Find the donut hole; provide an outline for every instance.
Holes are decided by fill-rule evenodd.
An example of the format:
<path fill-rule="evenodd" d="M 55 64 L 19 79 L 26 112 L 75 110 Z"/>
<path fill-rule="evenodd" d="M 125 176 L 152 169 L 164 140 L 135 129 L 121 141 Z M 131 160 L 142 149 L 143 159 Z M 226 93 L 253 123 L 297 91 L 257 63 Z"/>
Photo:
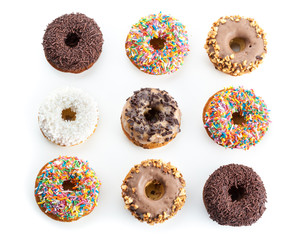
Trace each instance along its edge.
<path fill-rule="evenodd" d="M 70 180 L 65 180 L 62 185 L 64 191 L 74 191 L 74 189 L 76 185 L 77 184 L 75 184 Z"/>
<path fill-rule="evenodd" d="M 147 110 L 144 112 L 144 116 L 148 122 L 154 123 L 158 121 L 160 117 L 161 112 L 160 108 L 155 106 L 156 107 L 151 107 Z"/>
<path fill-rule="evenodd" d="M 240 112 L 234 112 L 232 115 L 231 121 L 232 119 L 233 124 L 240 125 L 240 126 L 244 124 L 246 124 L 246 120 L 245 120 L 244 116 L 242 116 Z"/>
<path fill-rule="evenodd" d="M 235 201 L 240 201 L 243 197 L 244 199 L 245 193 L 245 188 L 244 188 L 241 186 L 232 186 L 228 191 L 229 194 L 233 203 Z"/>
<path fill-rule="evenodd" d="M 156 50 L 162 50 L 164 47 L 166 40 L 162 38 L 158 37 L 159 38 L 153 37 L 150 41 L 150 45 Z"/>
<path fill-rule="evenodd" d="M 72 108 L 66 108 L 68 109 L 64 109 L 61 114 L 63 120 L 68 121 L 75 121 L 76 119 L 76 112 L 71 109 Z"/>
<path fill-rule="evenodd" d="M 246 40 L 243 38 L 238 38 L 240 37 L 236 38 L 235 38 L 231 40 L 229 44 L 231 49 L 235 52 L 240 52 L 244 50 L 246 46 Z"/>
<path fill-rule="evenodd" d="M 159 181 L 155 179 L 146 184 L 145 189 L 145 193 L 148 198 L 152 200 L 158 200 L 162 198 L 165 193 L 165 189 L 164 184 Z"/>
<path fill-rule="evenodd" d="M 65 44 L 70 47 L 76 47 L 78 45 L 80 38 L 80 36 L 76 33 L 69 33 L 65 39 Z"/>

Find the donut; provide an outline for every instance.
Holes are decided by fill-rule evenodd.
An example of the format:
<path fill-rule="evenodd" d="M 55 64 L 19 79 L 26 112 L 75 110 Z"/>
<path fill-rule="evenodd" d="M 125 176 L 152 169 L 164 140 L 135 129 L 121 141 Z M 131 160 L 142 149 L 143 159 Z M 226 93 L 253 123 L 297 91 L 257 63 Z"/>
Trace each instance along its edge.
<path fill-rule="evenodd" d="M 204 204 L 211 219 L 221 225 L 240 226 L 246 226 L 255 223 L 263 214 L 266 209 L 265 205 L 267 196 L 266 195 L 266 191 L 263 182 L 257 173 L 253 171 L 253 169 L 249 167 L 237 164 L 229 164 L 221 167 L 215 171 L 209 177 L 205 184 L 203 191 L 203 198 Z"/>
<path fill-rule="evenodd" d="M 35 199 L 40 209 L 48 216 L 53 219 L 58 221 L 69 222 L 77 220 L 93 211 L 94 208 L 97 204 L 101 182 L 100 182 L 95 174 L 94 170 L 90 168 L 88 162 L 77 158 L 78 157 L 71 157 L 61 156 L 44 165 L 38 174 L 35 183 Z"/>
<path fill-rule="evenodd" d="M 143 88 L 140 90 L 134 92 L 133 96 L 127 99 L 121 115 L 121 123 L 123 131 L 130 141 L 131 141 L 136 145 L 148 149 L 160 147 L 169 143 L 180 132 L 181 116 L 181 112 L 175 100 L 166 91 L 155 88 Z"/>
<path fill-rule="evenodd" d="M 152 225 L 157 223 L 161 223 L 175 215 L 183 206 L 186 200 L 185 181 L 182 176 L 182 175 L 177 169 L 169 163 L 165 163 L 160 160 L 149 159 L 141 162 L 141 164 L 135 165 L 129 172 L 125 178 L 121 186 L 123 199 L 125 203 L 125 208 L 129 210 L 133 216 L 137 218 L 140 222 L 145 222 Z"/>
<path fill-rule="evenodd" d="M 205 106 L 203 112 L 203 122 L 207 133 L 216 143 L 224 147 L 234 149 L 234 148 L 246 150 L 258 143 L 265 134 L 268 129 L 270 121 L 269 112 L 266 105 L 262 99 L 254 94 L 254 90 L 246 90 L 241 87 L 236 88 L 230 87 L 219 91 L 211 97 L 210 97 Z"/>
<path fill-rule="evenodd" d="M 140 70 L 146 73 L 154 75 L 160 75 L 174 72 L 180 68 L 184 61 L 184 57 L 188 54 L 189 49 L 187 32 L 184 25 L 183 25 L 176 19 L 170 16 L 160 13 L 158 14 L 152 14 L 146 17 L 141 18 L 138 23 L 133 25 L 127 37 L 125 45 L 126 53 L 131 62 Z"/>
<path fill-rule="evenodd" d="M 99 113 L 97 103 L 86 93 L 79 89 L 67 87 L 65 88 L 57 89 L 50 94 L 40 106 L 38 114 L 38 121 L 40 129 L 45 137 L 52 142 L 58 145 L 65 146 L 73 146 L 81 143 L 88 139 L 93 134 L 96 129 L 99 117 Z"/>
<path fill-rule="evenodd" d="M 43 46 L 46 59 L 56 69 L 63 72 L 80 73 L 90 68 L 97 60 L 102 52 L 103 36 L 97 23 L 92 19 L 81 13 L 72 13 L 70 14 L 66 14 L 59 17 L 54 20 L 46 28 L 43 39 Z"/>
<path fill-rule="evenodd" d="M 267 52 L 267 43 L 264 32 L 258 25 L 254 19 L 237 16 L 222 17 L 215 22 L 211 28 L 206 41 L 205 48 L 209 57 L 211 62 L 214 64 L 216 69 L 233 76 L 237 76 L 251 72 L 261 64 Z"/>

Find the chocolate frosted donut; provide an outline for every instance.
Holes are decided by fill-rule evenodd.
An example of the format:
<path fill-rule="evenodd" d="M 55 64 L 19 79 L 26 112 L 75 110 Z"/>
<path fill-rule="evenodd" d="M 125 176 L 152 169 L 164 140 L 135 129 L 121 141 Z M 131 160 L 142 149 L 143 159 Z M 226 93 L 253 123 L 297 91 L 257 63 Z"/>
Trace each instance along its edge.
<path fill-rule="evenodd" d="M 208 179 L 205 184 L 203 191 L 203 200 L 208 213 L 211 219 L 217 222 L 221 225 L 242 226 L 250 225 L 257 221 L 262 215 L 266 209 L 265 205 L 267 196 L 266 195 L 266 191 L 263 183 L 260 177 L 254 172 L 252 168 L 246 166 L 235 164 L 230 164 L 221 167 L 214 172 Z"/>
<path fill-rule="evenodd" d="M 122 128 L 126 136 L 135 144 L 144 148 L 148 148 L 148 149 L 160 147 L 165 145 L 173 139 L 180 132 L 181 114 L 176 101 L 165 91 L 162 91 L 158 89 L 150 88 L 145 88 L 134 92 L 134 95 L 128 98 L 122 112 L 121 119 Z"/>
<path fill-rule="evenodd" d="M 175 215 L 177 211 L 181 209 L 185 202 L 186 197 L 185 188 L 185 182 L 181 174 L 177 169 L 169 163 L 165 164 L 160 160 L 152 160 L 154 159 L 141 162 L 141 164 L 135 165 L 126 176 L 121 187 L 122 191 L 122 196 L 125 203 L 125 208 L 129 210 L 138 220 L 146 222 L 150 224 L 161 223 Z"/>
<path fill-rule="evenodd" d="M 225 17 L 222 17 L 216 22 L 213 25 L 206 41 L 205 48 L 211 61 L 215 66 L 215 68 L 225 73 L 236 76 L 251 72 L 258 67 L 258 66 L 263 60 L 267 51 L 266 47 L 267 43 L 264 32 L 252 18 L 245 18 L 238 16 Z"/>
<path fill-rule="evenodd" d="M 58 70 L 65 72 L 78 73 L 85 71 L 95 63 L 99 57 L 102 51 L 103 37 L 99 27 L 94 20 L 81 13 L 66 14 L 60 17 L 56 18 L 53 22 L 48 25 L 43 38 L 43 45 L 46 58 L 51 65 Z"/>

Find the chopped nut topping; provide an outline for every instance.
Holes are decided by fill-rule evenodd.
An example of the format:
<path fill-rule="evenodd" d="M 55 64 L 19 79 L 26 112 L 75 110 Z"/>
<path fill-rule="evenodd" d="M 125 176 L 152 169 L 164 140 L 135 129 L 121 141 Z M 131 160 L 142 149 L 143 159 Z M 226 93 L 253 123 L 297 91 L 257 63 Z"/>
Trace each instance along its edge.
<path fill-rule="evenodd" d="M 121 186 L 122 192 L 122 196 L 124 200 L 125 204 L 125 208 L 129 210 L 132 214 L 134 216 L 139 220 L 143 222 L 147 222 L 147 223 L 152 225 L 156 223 L 161 223 L 168 219 L 172 217 L 182 208 L 184 204 L 186 199 L 185 182 L 181 174 L 176 167 L 172 166 L 171 163 L 165 163 L 161 160 L 149 159 L 151 160 L 142 161 L 141 164 L 135 165 L 130 171 L 130 173 L 135 174 L 142 174 L 144 168 L 152 167 L 153 168 L 161 169 L 162 174 L 169 174 L 173 179 L 179 179 L 180 185 L 181 187 L 177 190 L 178 192 L 176 198 L 174 198 L 173 202 L 171 201 L 168 212 L 164 211 L 160 213 L 153 215 L 149 212 L 142 212 L 143 206 L 136 202 L 139 201 L 135 197 L 137 193 L 136 187 L 134 187 L 128 183 L 128 178 L 132 174 L 127 174 Z M 136 169 L 140 169 L 139 173 L 136 173 Z M 178 180 L 176 180 L 177 182 L 178 185 Z"/>
<path fill-rule="evenodd" d="M 231 17 L 225 16 L 227 17 L 222 17 L 214 23 L 210 30 L 208 34 L 208 38 L 206 39 L 206 43 L 204 46 L 211 61 L 215 66 L 215 68 L 225 73 L 230 74 L 234 76 L 239 76 L 245 73 L 251 72 L 258 67 L 258 66 L 262 61 L 267 50 L 266 45 L 267 47 L 267 42 L 265 38 L 265 33 L 252 18 L 243 18 L 239 16 L 229 16 Z M 256 32 L 256 37 L 263 39 L 264 49 L 265 53 L 262 53 L 262 59 L 257 59 L 252 62 L 243 61 L 241 65 L 231 61 L 235 58 L 234 54 L 228 55 L 224 57 L 219 57 L 220 50 L 220 46 L 217 44 L 216 37 L 217 36 L 220 24 L 224 24 L 228 21 L 240 22 L 241 19 L 245 19 L 249 21 L 250 26 L 254 28 Z"/>

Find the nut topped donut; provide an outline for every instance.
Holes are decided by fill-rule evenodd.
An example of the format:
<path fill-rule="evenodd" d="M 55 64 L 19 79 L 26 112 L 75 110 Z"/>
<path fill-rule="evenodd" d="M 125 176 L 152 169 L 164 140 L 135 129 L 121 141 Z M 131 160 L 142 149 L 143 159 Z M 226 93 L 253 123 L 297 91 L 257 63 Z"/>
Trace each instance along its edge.
<path fill-rule="evenodd" d="M 94 99 L 80 89 L 67 87 L 55 90 L 44 101 L 39 108 L 38 119 L 39 126 L 44 136 L 52 142 L 61 146 L 73 146 L 81 143 L 88 139 L 95 131 L 98 123 L 99 116 L 99 112 L 97 104 Z"/>
<path fill-rule="evenodd" d="M 263 60 L 267 51 L 267 43 L 264 32 L 258 25 L 254 19 L 237 16 L 222 17 L 216 22 L 213 25 L 206 41 L 205 48 L 211 61 L 215 66 L 215 68 L 225 73 L 236 76 L 251 72 L 258 67 L 258 66 Z"/>
<path fill-rule="evenodd" d="M 263 214 L 266 209 L 265 205 L 267 196 L 266 195 L 266 191 L 263 182 L 256 172 L 254 172 L 252 168 L 246 166 L 235 164 L 230 164 L 221 167 L 214 172 L 208 179 L 205 184 L 203 191 L 203 200 L 208 213 L 211 219 L 217 222 L 221 225 L 240 226 L 246 226 L 255 223 Z"/>
<path fill-rule="evenodd" d="M 265 134 L 268 129 L 270 121 L 269 112 L 266 105 L 262 99 L 254 94 L 254 90 L 246 90 L 240 87 L 236 88 L 231 87 L 219 91 L 211 97 L 208 100 L 203 110 L 203 120 L 204 126 L 209 136 L 218 144 L 227 148 L 249 149 L 252 146 L 257 144 Z"/>
<path fill-rule="evenodd" d="M 128 139 L 138 146 L 149 149 L 163 146 L 170 142 L 180 132 L 181 116 L 181 112 L 176 102 L 166 91 L 153 88 L 143 88 L 140 90 L 134 92 L 134 95 L 127 99 L 121 115 L 121 124 L 124 132 Z"/>
<path fill-rule="evenodd" d="M 127 37 L 125 45 L 126 53 L 128 57 L 134 65 L 142 71 L 154 75 L 160 75 L 175 72 L 183 64 L 184 58 L 188 53 L 189 49 L 187 33 L 184 26 L 176 19 L 170 16 L 161 14 L 152 14 L 139 20 L 139 22 L 133 25 Z"/>
<path fill-rule="evenodd" d="M 58 70 L 65 72 L 76 73 L 82 72 L 90 68 L 98 59 L 102 51 L 103 37 L 99 27 L 94 20 L 81 13 L 73 13 L 69 14 L 66 14 L 53 20 L 53 22 L 48 25 L 43 38 L 43 47 L 46 58 L 51 65 Z"/>
<path fill-rule="evenodd" d="M 161 223 L 175 215 L 177 211 L 181 209 L 185 202 L 186 197 L 185 188 L 185 182 L 181 174 L 177 169 L 169 163 L 164 163 L 160 160 L 154 160 L 152 159 L 141 162 L 141 164 L 135 165 L 126 176 L 121 187 L 122 191 L 122 196 L 125 203 L 125 208 L 129 210 L 137 219 L 143 222 L 147 222 L 148 224 Z"/>
<path fill-rule="evenodd" d="M 94 172 L 89 166 L 88 162 L 82 160 L 75 157 L 59 157 L 44 165 L 38 174 L 35 184 L 35 195 L 36 201 L 41 210 L 48 216 L 55 220 L 67 222 L 75 221 L 84 216 L 88 215 L 97 205 L 100 187 L 101 184 Z"/>

